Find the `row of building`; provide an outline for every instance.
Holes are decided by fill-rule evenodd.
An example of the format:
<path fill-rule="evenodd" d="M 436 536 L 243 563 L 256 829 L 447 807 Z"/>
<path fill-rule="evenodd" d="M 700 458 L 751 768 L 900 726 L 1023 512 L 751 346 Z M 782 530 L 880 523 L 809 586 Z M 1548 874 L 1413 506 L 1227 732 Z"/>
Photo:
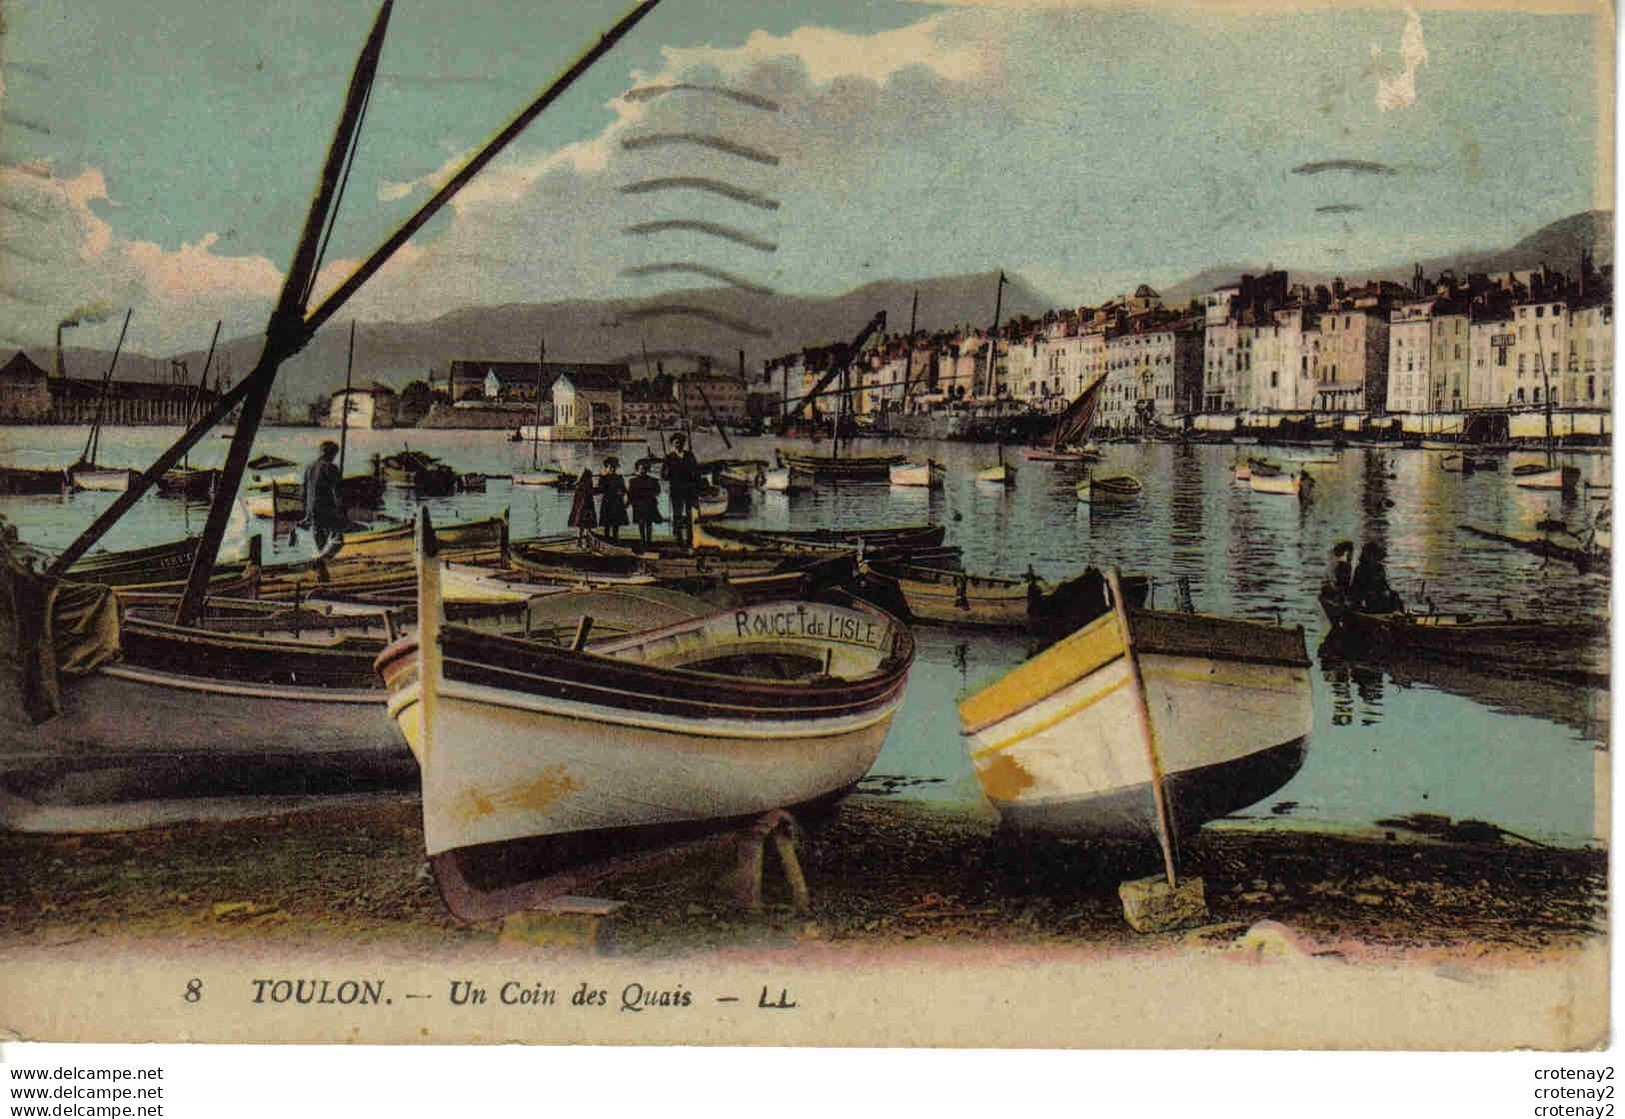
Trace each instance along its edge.
<path fill-rule="evenodd" d="M 1605 410 L 1611 406 L 1612 354 L 1611 268 L 1599 271 L 1584 254 L 1576 276 L 1542 269 L 1426 279 L 1419 267 L 1409 286 L 1379 279 L 1363 284 L 1291 285 L 1285 271 L 1250 276 L 1181 307 L 1168 306 L 1149 285 L 1099 306 L 1060 310 L 1006 324 L 996 332 L 965 330 L 885 339 L 862 356 L 850 395 L 859 415 L 923 411 L 958 402 L 1016 400 L 1042 411 L 1060 411 L 1086 387 L 1102 379 L 1101 421 L 1115 427 L 1133 426 L 1155 417 L 1236 413 L 1436 414 L 1546 407 Z M 814 347 L 770 361 L 748 392 L 789 406 L 812 389 L 838 348 Z"/>
<path fill-rule="evenodd" d="M 51 375 L 20 349 L 0 369 L 0 423 L 87 425 L 97 420 L 110 425 L 181 425 L 209 410 L 219 398 L 219 392 L 186 383 L 185 363 L 174 363 L 172 382 L 161 382 L 93 379 Z"/>
<path fill-rule="evenodd" d="M 662 372 L 650 378 L 634 379 L 625 363 L 579 363 L 484 360 L 453 360 L 443 386 L 428 385 L 428 406 L 415 413 L 395 390 L 378 382 L 333 392 L 321 423 L 334 427 L 345 421 L 357 428 L 405 426 L 515 428 L 538 423 L 553 438 L 576 438 L 611 432 L 696 425 L 744 426 L 750 422 L 744 378 L 713 374 L 708 369 L 675 378 Z"/>

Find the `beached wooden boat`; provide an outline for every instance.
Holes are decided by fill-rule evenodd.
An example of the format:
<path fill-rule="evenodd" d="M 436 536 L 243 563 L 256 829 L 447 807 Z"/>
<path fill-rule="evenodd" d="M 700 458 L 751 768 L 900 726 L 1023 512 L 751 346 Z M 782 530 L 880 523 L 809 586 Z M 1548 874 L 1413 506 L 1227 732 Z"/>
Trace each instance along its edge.
<path fill-rule="evenodd" d="M 1313 487 L 1313 480 L 1308 474 L 1300 472 L 1288 474 L 1260 475 L 1255 471 L 1249 479 L 1249 485 L 1252 492 L 1296 497 L 1301 499 L 1309 496 Z"/>
<path fill-rule="evenodd" d="M 272 482 L 248 487 L 244 497 L 244 504 L 251 516 L 263 518 L 283 519 L 301 517 L 304 512 L 303 485 Z"/>
<path fill-rule="evenodd" d="M 390 692 L 389 711 L 421 768 L 426 849 L 442 882 L 462 877 L 457 856 L 522 839 L 580 837 L 612 844 L 665 825 L 725 824 L 774 809 L 822 800 L 852 787 L 871 767 L 902 698 L 915 650 L 907 628 L 878 610 L 788 602 L 731 610 L 577 648 L 561 649 L 443 623 L 433 540 L 425 517 L 419 571 L 419 634 L 391 645 L 376 661 Z"/>
<path fill-rule="evenodd" d="M 968 753 L 984 792 L 1009 827 L 1067 835 L 1147 837 L 1160 834 L 1159 816 L 1182 832 L 1256 802 L 1284 785 L 1299 769 L 1314 718 L 1304 630 L 1196 614 L 1128 609 L 1115 594 L 1116 606 L 958 705 Z"/>
<path fill-rule="evenodd" d="M 1499 618 L 1467 613 L 1410 613 L 1368 614 L 1333 604 L 1323 604 L 1335 631 L 1346 644 L 1368 651 L 1403 650 L 1414 654 L 1500 667 L 1519 674 L 1597 682 L 1609 679 L 1609 621 L 1602 618 L 1553 621 L 1507 616 Z"/>
<path fill-rule="evenodd" d="M 941 489 L 945 483 L 946 466 L 934 460 L 928 459 L 924 464 L 906 463 L 890 468 L 889 478 L 892 485 L 899 487 L 919 487 L 931 489 Z"/>
<path fill-rule="evenodd" d="M 1078 500 L 1093 504 L 1128 504 L 1138 499 L 1143 490 L 1143 485 L 1136 477 L 1126 474 L 1088 476 L 1076 486 Z"/>

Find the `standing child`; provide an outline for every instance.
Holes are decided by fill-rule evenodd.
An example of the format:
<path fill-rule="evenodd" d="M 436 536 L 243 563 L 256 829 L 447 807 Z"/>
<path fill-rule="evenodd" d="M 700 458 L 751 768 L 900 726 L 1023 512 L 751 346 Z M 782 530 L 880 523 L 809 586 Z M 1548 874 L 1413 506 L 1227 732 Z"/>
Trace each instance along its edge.
<path fill-rule="evenodd" d="M 599 522 L 609 540 L 618 541 L 619 528 L 628 523 L 626 504 L 627 493 L 626 482 L 618 473 L 619 459 L 611 455 L 604 460 L 604 469 L 598 481 L 598 490 L 600 495 Z"/>
<path fill-rule="evenodd" d="M 632 519 L 636 523 L 642 545 L 647 548 L 651 543 L 653 525 L 660 517 L 658 506 L 660 483 L 649 474 L 650 461 L 645 457 L 636 463 L 634 476 L 626 482 L 630 502 Z"/>
<path fill-rule="evenodd" d="M 585 545 L 590 530 L 596 526 L 597 521 L 593 502 L 594 484 L 590 469 L 583 468 L 578 478 L 573 494 L 568 524 L 578 529 L 578 542 Z"/>

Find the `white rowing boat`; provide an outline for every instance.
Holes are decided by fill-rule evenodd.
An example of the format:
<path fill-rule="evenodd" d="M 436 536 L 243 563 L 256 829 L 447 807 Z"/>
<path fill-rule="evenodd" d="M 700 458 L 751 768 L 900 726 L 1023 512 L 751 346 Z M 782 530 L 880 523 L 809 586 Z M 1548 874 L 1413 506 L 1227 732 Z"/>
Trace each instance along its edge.
<path fill-rule="evenodd" d="M 551 647 L 443 623 L 432 532 L 423 517 L 419 563 L 419 634 L 391 645 L 376 662 L 390 692 L 389 711 L 421 767 L 426 848 L 431 857 L 531 837 L 613 833 L 652 826 L 723 822 L 826 798 L 853 786 L 872 766 L 903 694 L 915 649 L 908 629 L 881 611 L 792 601 L 742 607 L 575 649 Z"/>

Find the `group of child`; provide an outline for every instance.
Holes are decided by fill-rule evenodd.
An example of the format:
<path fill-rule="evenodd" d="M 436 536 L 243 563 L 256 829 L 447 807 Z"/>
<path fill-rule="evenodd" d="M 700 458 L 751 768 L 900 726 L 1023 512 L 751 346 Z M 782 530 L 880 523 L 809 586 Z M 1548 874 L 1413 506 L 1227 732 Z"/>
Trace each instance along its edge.
<path fill-rule="evenodd" d="M 653 525 L 664 520 L 659 510 L 660 482 L 650 474 L 651 458 L 639 459 L 630 478 L 619 475 L 620 461 L 615 455 L 604 458 L 603 470 L 595 480 L 590 470 L 583 468 L 575 484 L 568 524 L 576 528 L 583 542 L 592 528 L 601 527 L 607 540 L 618 541 L 620 528 L 630 522 L 636 524 L 642 545 L 647 548 L 652 542 Z M 675 539 L 686 547 L 692 542 L 692 515 L 698 501 L 701 477 L 698 464 L 683 435 L 675 435 L 661 471 L 668 484 Z M 599 500 L 595 510 L 595 492 Z"/>

